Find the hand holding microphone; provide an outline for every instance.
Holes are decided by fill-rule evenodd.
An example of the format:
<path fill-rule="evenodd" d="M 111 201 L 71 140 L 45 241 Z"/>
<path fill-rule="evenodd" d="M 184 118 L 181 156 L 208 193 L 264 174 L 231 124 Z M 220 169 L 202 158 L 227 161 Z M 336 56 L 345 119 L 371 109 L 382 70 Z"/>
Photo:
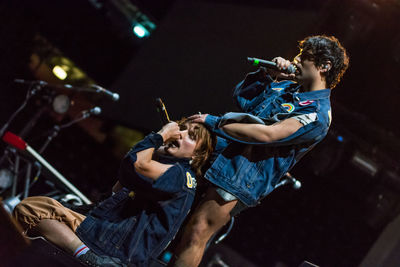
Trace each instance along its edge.
<path fill-rule="evenodd" d="M 162 127 L 162 128 L 158 133 L 163 137 L 164 143 L 166 143 L 170 141 L 174 141 L 180 139 L 181 137 L 181 135 L 179 125 L 175 122 L 171 121 Z"/>
<path fill-rule="evenodd" d="M 265 68 L 260 68 L 266 73 L 276 78 L 289 79 L 294 79 L 296 74 L 298 71 L 297 67 L 290 62 L 290 61 L 285 59 L 281 57 L 277 57 L 270 61 L 265 60 L 256 58 L 252 58 L 248 57 L 247 60 L 250 64 L 251 63 L 256 66 L 264 67 Z"/>

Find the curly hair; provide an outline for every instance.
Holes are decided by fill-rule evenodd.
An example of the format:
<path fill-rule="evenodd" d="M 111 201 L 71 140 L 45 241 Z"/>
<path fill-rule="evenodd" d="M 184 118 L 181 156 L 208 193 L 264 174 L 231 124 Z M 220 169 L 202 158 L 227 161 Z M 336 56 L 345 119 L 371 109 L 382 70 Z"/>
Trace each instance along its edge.
<path fill-rule="evenodd" d="M 327 63 L 327 61 L 330 61 L 332 66 L 325 74 L 326 83 L 329 88 L 334 88 L 340 81 L 349 65 L 349 58 L 347 53 L 344 47 L 340 43 L 338 39 L 333 36 L 319 35 L 314 36 L 310 36 L 299 42 L 299 47 L 301 50 L 311 54 L 316 67 L 320 67 Z"/>
<path fill-rule="evenodd" d="M 209 165 L 209 160 L 211 155 L 214 150 L 216 143 L 216 136 L 210 131 L 202 124 L 198 123 L 194 123 L 193 132 L 197 142 L 196 147 L 194 153 L 194 157 L 191 162 L 191 166 L 195 173 L 197 177 L 202 177 Z M 184 129 L 188 128 L 188 124 L 193 124 L 188 118 L 183 118 L 177 122 L 181 129 Z"/>

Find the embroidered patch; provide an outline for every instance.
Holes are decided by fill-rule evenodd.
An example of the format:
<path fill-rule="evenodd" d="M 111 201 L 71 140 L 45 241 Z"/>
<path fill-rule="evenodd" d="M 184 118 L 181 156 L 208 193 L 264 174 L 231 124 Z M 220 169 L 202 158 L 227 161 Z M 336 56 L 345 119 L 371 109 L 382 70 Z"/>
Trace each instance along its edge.
<path fill-rule="evenodd" d="M 287 112 L 291 113 L 295 108 L 293 104 L 289 103 L 284 103 L 280 105 L 285 108 Z"/>
<path fill-rule="evenodd" d="M 300 107 L 301 106 L 304 106 L 312 104 L 314 101 L 312 100 L 306 100 L 308 101 L 303 101 L 299 102 Z"/>
<path fill-rule="evenodd" d="M 276 91 L 280 91 L 284 89 L 285 88 L 281 88 L 275 87 L 277 88 L 272 88 L 272 90 Z"/>
<path fill-rule="evenodd" d="M 195 178 L 193 178 L 189 172 L 186 172 L 187 182 L 187 187 L 190 188 L 196 187 L 196 182 Z"/>

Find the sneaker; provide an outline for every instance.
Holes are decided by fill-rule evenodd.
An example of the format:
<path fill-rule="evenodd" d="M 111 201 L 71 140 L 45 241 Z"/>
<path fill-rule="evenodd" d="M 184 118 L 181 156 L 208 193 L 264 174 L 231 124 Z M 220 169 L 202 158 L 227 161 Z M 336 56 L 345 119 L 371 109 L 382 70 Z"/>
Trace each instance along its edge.
<path fill-rule="evenodd" d="M 91 250 L 88 251 L 88 252 L 78 257 L 79 260 L 86 264 L 90 266 L 103 267 L 123 267 L 127 265 L 122 264 L 120 260 L 117 258 L 106 256 L 101 256 L 96 254 Z"/>

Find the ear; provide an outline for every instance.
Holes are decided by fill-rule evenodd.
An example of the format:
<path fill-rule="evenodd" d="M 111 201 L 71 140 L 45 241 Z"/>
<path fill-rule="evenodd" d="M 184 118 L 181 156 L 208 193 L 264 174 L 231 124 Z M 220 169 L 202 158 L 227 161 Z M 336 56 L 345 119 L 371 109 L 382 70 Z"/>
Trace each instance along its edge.
<path fill-rule="evenodd" d="M 322 65 L 320 68 L 321 73 L 325 73 L 329 71 L 331 69 L 332 65 L 331 61 L 328 60 L 328 61 L 323 64 Z"/>

